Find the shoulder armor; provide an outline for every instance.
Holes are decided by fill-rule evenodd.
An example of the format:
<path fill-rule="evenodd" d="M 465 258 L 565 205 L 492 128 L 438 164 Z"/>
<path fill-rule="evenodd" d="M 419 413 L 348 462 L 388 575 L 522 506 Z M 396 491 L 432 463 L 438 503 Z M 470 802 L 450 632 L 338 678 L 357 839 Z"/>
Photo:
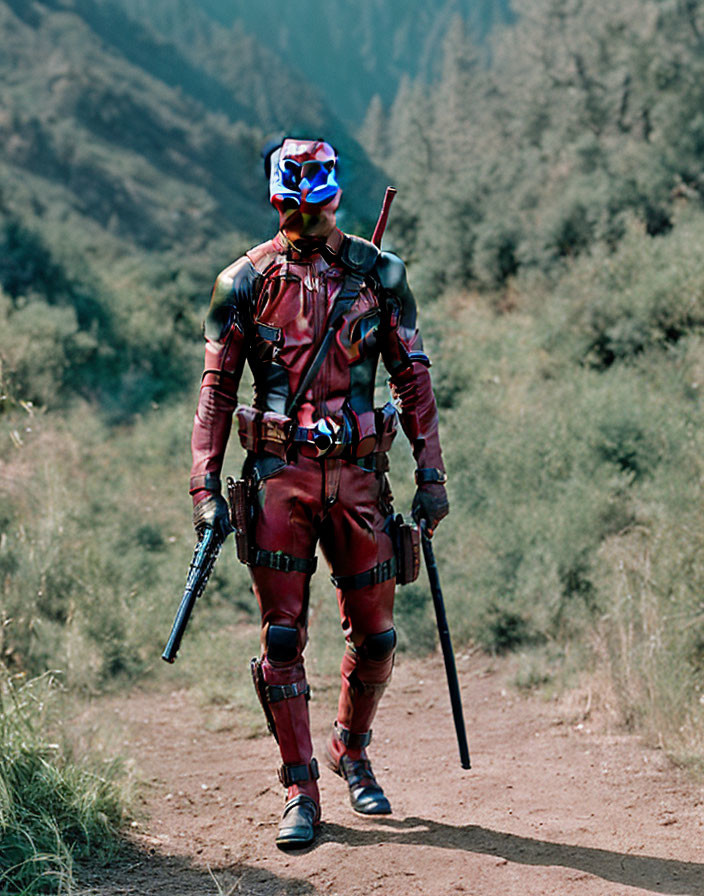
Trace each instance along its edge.
<path fill-rule="evenodd" d="M 374 271 L 374 276 L 380 287 L 380 295 L 387 305 L 394 305 L 398 310 L 400 325 L 413 330 L 416 325 L 416 302 L 408 284 L 405 265 L 401 258 L 393 253 L 383 250 L 379 255 Z"/>
<path fill-rule="evenodd" d="M 215 342 L 221 341 L 226 332 L 233 323 L 243 332 L 252 310 L 255 284 L 260 276 L 248 256 L 243 256 L 221 272 L 216 279 L 212 292 L 210 304 L 203 327 L 205 338 Z"/>
<path fill-rule="evenodd" d="M 405 265 L 401 258 L 393 253 L 386 251 L 381 251 L 376 266 L 376 273 L 381 288 L 388 291 L 399 295 L 408 289 L 406 270 Z"/>
<path fill-rule="evenodd" d="M 378 260 L 381 251 L 373 243 L 358 236 L 345 235 L 339 251 L 339 258 L 344 265 L 355 273 L 365 276 L 371 272 Z"/>

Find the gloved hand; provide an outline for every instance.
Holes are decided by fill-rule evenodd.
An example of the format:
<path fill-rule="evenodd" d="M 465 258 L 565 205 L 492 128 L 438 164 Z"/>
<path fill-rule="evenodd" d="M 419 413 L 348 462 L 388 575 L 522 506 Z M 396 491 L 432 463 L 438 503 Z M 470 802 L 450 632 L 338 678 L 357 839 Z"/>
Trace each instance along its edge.
<path fill-rule="evenodd" d="M 215 530 L 218 535 L 223 541 L 232 530 L 229 518 L 229 509 L 227 503 L 220 493 L 209 493 L 195 505 L 193 512 L 193 524 L 200 538 L 204 529 L 209 527 Z"/>
<path fill-rule="evenodd" d="M 412 503 L 412 516 L 418 522 L 425 519 L 428 529 L 428 534 L 431 535 L 439 522 L 449 513 L 449 503 L 445 487 L 442 483 L 434 482 L 432 483 L 424 483 L 418 486 Z"/>

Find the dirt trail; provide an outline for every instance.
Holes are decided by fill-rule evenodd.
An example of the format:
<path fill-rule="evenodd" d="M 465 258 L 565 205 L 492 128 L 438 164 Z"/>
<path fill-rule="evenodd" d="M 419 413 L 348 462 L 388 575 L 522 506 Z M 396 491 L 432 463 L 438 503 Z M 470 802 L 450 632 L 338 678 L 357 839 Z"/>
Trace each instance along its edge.
<path fill-rule="evenodd" d="M 211 733 L 204 729 L 202 713 L 181 691 L 168 696 L 136 693 L 128 701 L 103 705 L 125 723 L 130 743 L 125 750 L 138 757 L 142 774 L 151 782 L 146 792 L 148 820 L 135 830 L 133 855 L 101 874 L 85 893 L 133 896 L 211 894 L 355 896 L 368 893 L 481 896 L 610 896 L 614 894 L 704 894 L 704 792 L 669 764 L 661 752 L 645 748 L 632 736 L 598 733 L 585 721 L 567 720 L 556 704 L 515 695 L 507 683 L 508 670 L 502 663 L 490 672 L 487 659 L 463 657 L 458 662 L 470 740 L 473 770 L 460 769 L 440 656 L 422 662 L 400 659 L 380 711 L 371 752 L 377 774 L 393 805 L 394 815 L 373 821 L 351 812 L 345 784 L 326 769 L 320 769 L 324 823 L 314 847 L 299 854 L 283 854 L 273 845 L 282 803 L 273 738 L 243 739 L 231 731 Z M 334 706 L 334 688 L 320 680 L 311 708 L 317 752 L 320 758 Z"/>

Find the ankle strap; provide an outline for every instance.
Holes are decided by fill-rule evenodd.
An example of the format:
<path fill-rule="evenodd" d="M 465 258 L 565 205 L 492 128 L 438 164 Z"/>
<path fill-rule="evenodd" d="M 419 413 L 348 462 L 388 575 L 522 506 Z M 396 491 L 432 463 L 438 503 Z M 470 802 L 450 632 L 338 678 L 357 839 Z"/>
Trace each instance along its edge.
<path fill-rule="evenodd" d="M 287 787 L 310 780 L 316 781 L 319 777 L 319 767 L 316 759 L 312 758 L 310 764 L 282 764 L 278 771 L 278 776 L 279 780 L 283 786 Z"/>
<path fill-rule="evenodd" d="M 360 749 L 365 748 L 370 744 L 372 737 L 372 730 L 362 733 L 353 733 L 343 727 L 336 721 L 334 724 L 335 734 L 339 741 L 345 746 L 354 749 Z"/>

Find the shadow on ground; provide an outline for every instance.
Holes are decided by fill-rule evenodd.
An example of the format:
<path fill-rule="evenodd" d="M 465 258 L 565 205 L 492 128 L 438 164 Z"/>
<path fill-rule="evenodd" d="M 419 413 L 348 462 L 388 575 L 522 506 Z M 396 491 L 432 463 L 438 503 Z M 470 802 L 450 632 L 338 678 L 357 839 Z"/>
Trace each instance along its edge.
<path fill-rule="evenodd" d="M 403 820 L 380 819 L 377 830 L 358 830 L 335 824 L 324 823 L 318 842 L 335 841 L 351 847 L 369 846 L 380 843 L 432 846 L 502 857 L 512 862 L 529 865 L 561 866 L 585 872 L 615 883 L 675 896 L 704 896 L 704 864 L 648 856 L 627 854 L 602 849 L 571 845 L 523 837 L 474 825 L 454 826 L 416 817 L 409 817 Z"/>
<path fill-rule="evenodd" d="M 193 865 L 187 859 L 129 847 L 116 859 L 98 869 L 78 871 L 78 886 L 75 892 L 76 896 L 238 896 L 243 893 L 249 896 L 314 896 L 318 891 L 308 882 L 297 878 L 281 877 L 266 870 L 243 864 L 207 869 Z"/>

